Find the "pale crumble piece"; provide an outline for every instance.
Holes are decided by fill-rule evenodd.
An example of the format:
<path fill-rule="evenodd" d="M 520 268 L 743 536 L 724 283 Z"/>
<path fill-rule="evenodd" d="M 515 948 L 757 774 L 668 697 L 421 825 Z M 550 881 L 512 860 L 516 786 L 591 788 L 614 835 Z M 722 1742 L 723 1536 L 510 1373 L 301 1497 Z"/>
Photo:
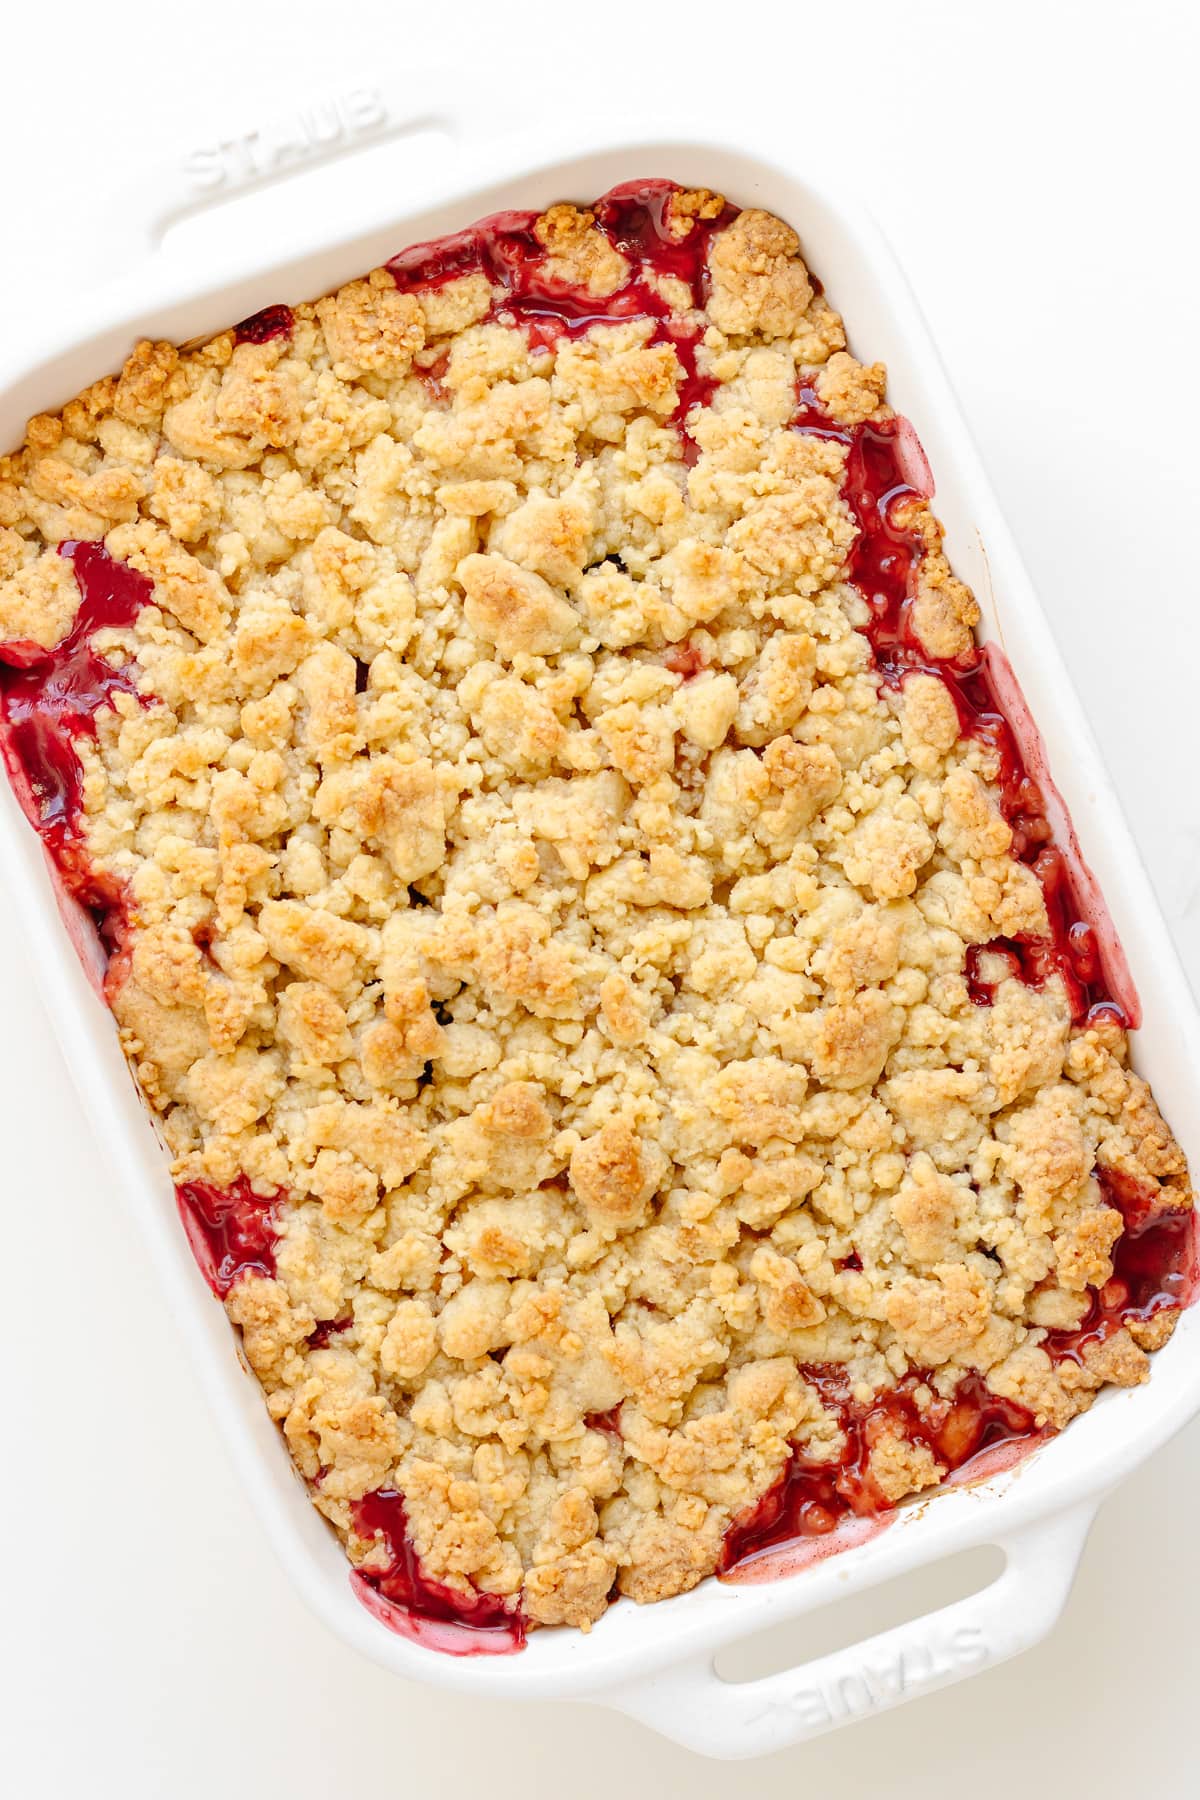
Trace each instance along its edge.
<path fill-rule="evenodd" d="M 132 467 L 115 463 L 90 473 L 68 455 L 56 456 L 46 455 L 37 460 L 29 470 L 29 487 L 32 494 L 63 511 L 62 516 L 95 519 L 107 524 L 136 517 L 139 503 L 145 493 L 146 483 L 140 472 Z"/>
<path fill-rule="evenodd" d="M 168 533 L 147 520 L 117 527 L 105 542 L 110 554 L 153 578 L 156 603 L 186 631 L 205 644 L 227 633 L 232 603 L 227 588 L 217 572 L 173 540 Z"/>
<path fill-rule="evenodd" d="M 585 1139 L 572 1154 L 569 1170 L 572 1187 L 590 1221 L 601 1229 L 624 1229 L 637 1222 L 667 1170 L 667 1160 L 655 1145 L 643 1141 L 626 1121 L 614 1118 L 592 1137 Z"/>
<path fill-rule="evenodd" d="M 507 661 L 521 654 L 547 655 L 564 650 L 578 635 L 578 622 L 572 608 L 542 577 L 500 556 L 471 554 L 459 564 L 455 574 L 466 595 L 463 611 L 466 621 L 484 642 L 493 645 Z"/>
<path fill-rule="evenodd" d="M 115 387 L 111 402 L 112 412 L 117 418 L 134 425 L 146 426 L 159 424 L 170 399 L 175 397 L 173 390 L 181 354 L 171 342 L 142 340 L 135 348 L 126 361 Z"/>
<path fill-rule="evenodd" d="M 0 585 L 0 629 L 6 639 L 28 640 L 50 649 L 65 636 L 79 608 L 79 591 L 71 564 L 52 549 L 46 549 L 34 559 L 16 567 Z"/>
<path fill-rule="evenodd" d="M 930 656 L 951 659 L 963 656 L 971 647 L 980 617 L 978 605 L 970 591 L 953 573 L 943 552 L 941 526 L 924 504 L 897 508 L 897 519 L 908 528 L 917 530 L 923 539 L 925 550 L 917 566 L 916 589 L 911 606 L 911 624 L 921 645 Z"/>
<path fill-rule="evenodd" d="M 738 337 L 760 336 L 767 341 L 795 334 L 813 297 L 813 288 L 801 256 L 799 239 L 789 226 L 766 212 L 748 208 L 717 238 L 709 258 L 711 285 L 707 309 L 712 322 L 725 334 Z"/>
<path fill-rule="evenodd" d="M 161 454 L 155 460 L 153 485 L 150 492 L 149 509 L 180 543 L 192 543 L 211 536 L 220 522 L 222 511 L 222 495 L 219 482 L 197 463 Z"/>
<path fill-rule="evenodd" d="M 583 289 L 590 295 L 601 298 L 611 295 L 629 279 L 630 264 L 617 252 L 603 233 L 595 228 L 595 214 L 564 203 L 550 207 L 537 221 L 533 234 L 548 254 L 543 268 L 547 279 Z"/>
<path fill-rule="evenodd" d="M 838 1468 L 847 1432 L 813 1372 L 831 1368 L 863 1407 L 895 1390 L 944 1407 L 967 1376 L 1059 1429 L 1109 1385 L 1139 1385 L 1179 1315 L 1173 1303 L 1083 1330 L 1093 1304 L 1118 1305 L 1125 1203 L 1157 1223 L 1192 1207 L 1187 1167 L 1114 1018 L 1077 1007 L 1060 972 L 1032 975 L 1017 953 L 1050 940 L 1052 922 L 991 748 L 963 729 L 950 664 L 969 656 L 979 613 L 925 500 L 895 501 L 888 522 L 914 546 L 905 620 L 918 666 L 881 680 L 850 558 L 860 530 L 847 496 L 848 442 L 891 426 L 884 365 L 859 360 L 787 223 L 700 189 L 664 192 L 646 230 L 670 247 L 662 270 L 638 273 L 636 235 L 609 235 L 607 206 L 553 205 L 517 236 L 537 266 L 531 314 L 509 304 L 498 260 L 465 258 L 431 281 L 378 268 L 255 333 L 254 320 L 188 349 L 146 341 L 0 462 L 0 630 L 13 668 L 37 667 L 81 617 L 72 543 L 89 539 L 153 584 L 134 621 L 95 633 L 89 667 L 115 676 L 79 735 L 78 865 L 123 900 L 108 988 L 123 1047 L 168 1144 L 177 1180 L 266 1208 L 275 1248 L 230 1281 L 224 1304 L 311 1497 L 368 1579 L 389 1554 L 355 1509 L 378 1489 L 402 1494 L 412 1551 L 442 1589 L 513 1603 L 530 1625 L 591 1629 L 617 1593 L 643 1603 L 686 1592 L 716 1569 L 729 1532 L 782 1478 L 793 1455 Z M 872 1422 L 860 1475 L 883 1505 L 932 1489 L 949 1462 L 885 1410 Z M 792 429 L 801 392 L 837 429 Z M 550 329 L 553 295 L 571 296 L 567 330 Z"/>
<path fill-rule="evenodd" d="M 33 547 L 17 532 L 5 525 L 0 525 L 0 580 L 6 580 L 15 575 L 30 561 L 35 559 L 36 553 Z"/>
<path fill-rule="evenodd" d="M 342 380 L 353 379 L 367 373 L 390 378 L 405 374 L 425 340 L 425 316 L 416 297 L 399 292 L 388 271 L 376 268 L 366 279 L 350 282 L 328 298 L 318 301 L 315 307 L 334 375 Z"/>
<path fill-rule="evenodd" d="M 490 309 L 493 297 L 492 286 L 483 271 L 476 271 L 448 281 L 444 285 L 420 291 L 418 298 L 425 321 L 426 348 L 422 354 L 427 356 L 436 351 L 439 360 L 443 350 L 432 341 L 453 336 L 482 320 Z"/>
<path fill-rule="evenodd" d="M 668 196 L 665 212 L 666 225 L 670 235 L 679 240 L 685 239 L 692 233 L 696 221 L 719 219 L 725 210 L 726 204 L 723 194 L 707 189 L 676 190 Z"/>
<path fill-rule="evenodd" d="M 886 368 L 881 362 L 865 366 L 845 350 L 837 350 L 816 375 L 815 390 L 824 408 L 832 418 L 844 425 L 857 425 L 874 416 L 884 404 L 887 380 Z"/>

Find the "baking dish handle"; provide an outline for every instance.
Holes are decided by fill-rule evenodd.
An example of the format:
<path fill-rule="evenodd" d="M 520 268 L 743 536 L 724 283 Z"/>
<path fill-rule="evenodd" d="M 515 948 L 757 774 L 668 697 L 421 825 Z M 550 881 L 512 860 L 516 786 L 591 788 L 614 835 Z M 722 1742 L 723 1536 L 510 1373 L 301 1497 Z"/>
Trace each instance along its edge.
<path fill-rule="evenodd" d="M 731 1683 L 717 1675 L 711 1652 L 654 1676 L 596 1697 L 689 1749 L 721 1760 L 748 1758 L 775 1752 L 973 1675 L 1031 1648 L 1050 1632 L 1063 1610 L 1098 1502 L 1094 1500 L 1013 1534 L 1000 1542 L 1006 1560 L 1003 1572 L 983 1590 L 927 1615 L 807 1663 L 755 1681 Z"/>
<path fill-rule="evenodd" d="M 403 81 L 381 79 L 328 94 L 276 118 L 255 121 L 244 130 L 230 130 L 139 173 L 138 180 L 114 215 L 138 236 L 143 254 L 157 249 L 169 229 L 184 218 L 391 140 L 433 131 L 457 142 L 481 117 L 488 128 L 486 95 L 461 93 L 461 84 L 438 79 L 437 70 L 407 75 Z M 454 93 L 453 105 L 439 95 Z"/>

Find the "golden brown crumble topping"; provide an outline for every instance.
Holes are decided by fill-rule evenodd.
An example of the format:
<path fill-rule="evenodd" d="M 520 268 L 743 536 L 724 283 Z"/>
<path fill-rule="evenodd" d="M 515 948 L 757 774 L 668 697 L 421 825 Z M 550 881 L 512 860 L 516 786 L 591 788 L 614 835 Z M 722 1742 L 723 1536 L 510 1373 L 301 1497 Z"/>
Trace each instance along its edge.
<path fill-rule="evenodd" d="M 126 1051 L 171 1146 L 178 1181 L 281 1191 L 274 1277 L 246 1274 L 225 1302 L 313 1499 L 359 1561 L 379 1553 L 354 1531 L 353 1503 L 382 1486 L 402 1492 L 413 1545 L 431 1578 L 515 1597 L 531 1622 L 589 1627 L 617 1591 L 644 1602 L 686 1590 L 714 1569 L 728 1525 L 777 1481 L 797 1441 L 809 1458 L 837 1457 L 840 1427 L 803 1369 L 841 1364 L 864 1397 L 918 1372 L 944 1398 L 967 1373 L 1059 1427 L 1106 1382 L 1138 1383 L 1176 1315 L 1169 1309 L 1057 1363 L 1041 1347 L 1048 1331 L 1078 1326 L 1123 1226 L 1095 1176 L 1102 1165 L 1189 1205 L 1185 1164 L 1112 1019 L 1076 1025 L 1060 978 L 1028 986 L 1001 963 L 991 1007 L 971 1003 L 967 948 L 1049 929 L 1040 884 L 1012 854 L 989 746 L 962 734 L 946 684 L 931 673 L 881 688 L 846 564 L 857 530 L 843 495 L 844 443 L 791 429 L 798 379 L 842 426 L 888 418 L 883 365 L 858 362 L 786 223 L 750 209 L 714 231 L 696 362 L 712 393 L 678 429 L 681 352 L 637 315 L 547 341 L 497 316 L 484 271 L 406 292 L 382 269 L 295 311 L 290 333 L 243 343 L 228 331 L 195 350 L 146 343 L 0 464 L 0 635 L 51 648 L 71 629 L 80 593 L 60 541 L 92 539 L 153 582 L 153 601 L 101 648 L 137 674 L 79 742 L 88 855 L 128 896 L 127 973 L 112 997 Z M 629 280 L 629 264 L 586 210 L 560 204 L 535 224 L 548 278 L 603 300 Z M 962 654 L 979 614 L 945 559 L 937 520 L 919 504 L 908 521 L 923 541 L 911 618 L 931 658 Z M 884 1433 L 871 1449 L 872 1478 L 889 1500 L 936 1483 L 945 1470 L 931 1450 Z M 675 195 L 671 234 L 725 216 L 718 195 Z"/>

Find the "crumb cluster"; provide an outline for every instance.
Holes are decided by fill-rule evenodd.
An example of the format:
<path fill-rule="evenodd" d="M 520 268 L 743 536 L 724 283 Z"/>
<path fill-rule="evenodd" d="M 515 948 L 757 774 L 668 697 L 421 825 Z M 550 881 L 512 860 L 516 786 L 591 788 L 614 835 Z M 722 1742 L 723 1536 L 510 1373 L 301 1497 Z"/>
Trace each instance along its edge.
<path fill-rule="evenodd" d="M 698 335 L 694 361 L 712 392 L 680 421 L 681 354 L 648 317 L 618 318 L 546 341 L 497 315 L 486 270 L 403 291 L 384 269 L 294 311 L 290 330 L 260 342 L 139 343 L 121 372 L 29 426 L 26 446 L 0 464 L 0 636 L 53 647 L 74 621 L 80 593 L 61 541 L 92 539 L 153 582 L 153 602 L 98 646 L 137 677 L 79 740 L 87 858 L 127 895 L 126 941 L 111 998 L 126 1051 L 174 1155 L 176 1180 L 279 1193 L 274 1276 L 244 1274 L 225 1303 L 314 1502 L 368 1568 L 381 1549 L 355 1532 L 353 1504 L 380 1487 L 402 1492 L 414 1549 L 432 1578 L 515 1600 L 531 1623 L 590 1626 L 617 1592 L 645 1602 L 684 1591 L 714 1569 L 729 1524 L 777 1481 L 793 1448 L 836 1459 L 840 1428 L 803 1369 L 840 1363 L 860 1399 L 917 1373 L 944 1397 L 967 1372 L 1060 1427 L 1106 1382 L 1137 1383 L 1177 1315 L 1168 1308 L 1056 1363 L 1042 1341 L 1082 1320 L 1123 1226 L 1094 1173 L 1114 1168 L 1181 1208 L 1191 1204 L 1184 1161 L 1110 1018 L 1075 1027 L 1061 980 L 1028 986 L 1001 964 L 991 1006 L 972 1005 L 963 968 L 969 946 L 1048 931 L 1042 887 L 1011 851 L 988 745 L 962 736 L 947 685 L 932 672 L 881 688 L 847 562 L 857 530 L 843 495 L 844 444 L 790 428 L 801 381 L 841 425 L 889 417 L 883 365 L 858 362 L 786 223 L 744 210 L 711 236 L 704 310 L 667 274 L 656 291 Z M 922 508 L 913 625 L 933 657 L 968 649 L 978 613 L 945 561 L 936 519 Z M 550 277 L 605 300 L 631 271 L 589 213 L 556 206 L 537 223 Z M 943 1471 L 929 1451 L 885 1435 L 871 1450 L 873 1479 L 891 1500 L 937 1483 Z M 714 214 L 711 195 L 676 195 L 669 214 L 680 240 Z"/>

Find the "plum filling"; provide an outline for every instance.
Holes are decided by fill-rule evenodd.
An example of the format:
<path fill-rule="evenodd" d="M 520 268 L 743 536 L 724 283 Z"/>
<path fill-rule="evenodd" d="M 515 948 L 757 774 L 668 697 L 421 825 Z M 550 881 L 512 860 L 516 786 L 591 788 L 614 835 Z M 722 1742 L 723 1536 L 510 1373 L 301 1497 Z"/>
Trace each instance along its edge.
<path fill-rule="evenodd" d="M 385 1625 L 421 1645 L 450 1655 L 509 1654 L 524 1649 L 526 1621 L 510 1600 L 480 1592 L 465 1594 L 424 1574 L 410 1539 L 403 1496 L 391 1488 L 376 1489 L 351 1505 L 354 1529 L 362 1539 L 378 1538 L 390 1560 L 381 1568 L 359 1567 L 350 1576 L 358 1596 Z"/>
<path fill-rule="evenodd" d="M 965 1375 L 949 1401 L 936 1396 L 925 1410 L 918 1409 L 913 1392 L 929 1375 L 917 1371 L 863 1403 L 852 1398 L 845 1369 L 837 1365 L 801 1365 L 802 1374 L 837 1418 L 844 1436 L 843 1452 L 832 1462 L 812 1460 L 797 1446 L 780 1479 L 757 1503 L 734 1520 L 725 1537 L 719 1573 L 743 1569 L 778 1547 L 829 1534 L 849 1518 L 878 1519 L 895 1509 L 870 1472 L 871 1447 L 890 1436 L 929 1450 L 950 1476 L 964 1479 L 993 1472 L 989 1453 L 1006 1444 L 1022 1454 L 1052 1434 L 1026 1408 L 992 1393 L 978 1373 Z M 1110 1252 L 1114 1273 L 1100 1290 L 1091 1290 L 1088 1309 L 1077 1329 L 1047 1332 L 1042 1346 L 1053 1361 L 1083 1362 L 1086 1346 L 1102 1343 L 1129 1323 L 1145 1322 L 1166 1309 L 1190 1306 L 1200 1292 L 1200 1241 L 1195 1210 L 1164 1209 L 1148 1184 L 1102 1166 L 1096 1170 L 1107 1203 L 1121 1213 L 1125 1228 Z"/>
<path fill-rule="evenodd" d="M 268 306 L 238 323 L 234 328 L 235 344 L 261 344 L 279 337 L 291 336 L 294 322 L 291 308 L 284 304 L 279 303 Z"/>
<path fill-rule="evenodd" d="M 717 383 L 697 369 L 696 352 L 703 329 L 681 317 L 659 288 L 664 279 L 683 284 L 689 309 L 704 306 L 707 253 L 711 238 L 737 215 L 729 205 L 711 219 L 694 218 L 680 236 L 673 231 L 669 203 L 678 186 L 666 181 L 648 181 L 617 186 L 592 208 L 598 229 L 631 266 L 629 279 L 612 295 L 598 296 L 545 274 L 550 253 L 534 234 L 538 213 L 510 211 L 490 216 L 462 233 L 406 249 L 387 265 L 398 287 L 405 291 L 433 288 L 470 273 L 482 272 L 499 292 L 488 318 L 522 326 L 534 346 L 551 347 L 559 338 L 579 336 L 595 325 L 647 318 L 655 321 L 650 344 L 671 343 L 682 369 L 673 418 L 683 437 L 686 461 L 695 457 L 685 423 L 692 409 L 709 401 Z"/>
<path fill-rule="evenodd" d="M 245 1176 L 239 1176 L 228 1190 L 199 1181 L 176 1185 L 177 1206 L 193 1255 L 213 1293 L 223 1300 L 237 1281 L 249 1272 L 271 1278 L 275 1273 L 276 1209 L 285 1196 L 276 1191 L 264 1196 L 254 1192 Z"/>
<path fill-rule="evenodd" d="M 1125 1325 L 1145 1322 L 1167 1309 L 1191 1306 L 1200 1292 L 1200 1240 L 1195 1209 L 1165 1209 L 1149 1185 L 1112 1168 L 1097 1167 L 1096 1174 L 1107 1205 L 1117 1210 L 1124 1221 L 1124 1230 L 1110 1252 L 1113 1274 L 1100 1290 L 1091 1289 L 1088 1309 L 1078 1328 L 1049 1332 L 1042 1346 L 1054 1361 L 1083 1361 L 1085 1346 L 1103 1343 Z"/>
<path fill-rule="evenodd" d="M 352 1316 L 319 1322 L 305 1340 L 309 1348 L 316 1349 L 328 1347 L 333 1338 L 349 1329 L 354 1323 Z"/>
<path fill-rule="evenodd" d="M 933 483 L 913 428 L 902 418 L 841 428 L 823 411 L 814 388 L 801 383 L 792 427 L 846 444 L 847 458 L 842 494 L 859 531 L 847 562 L 847 578 L 870 608 L 865 630 L 883 686 L 896 690 L 913 673 L 934 675 L 945 683 L 958 713 L 961 735 L 981 742 L 994 758 L 1001 813 L 1013 832 L 1011 854 L 1032 869 L 1043 890 L 1050 928 L 1047 936 L 997 940 L 969 948 L 965 969 L 969 995 L 975 1005 L 991 1005 L 998 982 L 1006 972 L 1039 989 L 1055 972 L 1063 979 L 1075 1024 L 1102 1013 L 1128 1025 L 1128 1015 L 1109 989 L 1096 927 L 1085 915 L 1074 851 L 1056 843 L 1042 790 L 1031 773 L 998 694 L 992 647 L 974 648 L 962 659 L 932 658 L 917 638 L 911 618 L 914 578 L 922 550 L 921 538 L 906 516 L 914 504 L 930 497 Z M 980 967 L 985 956 L 993 959 L 987 973 Z"/>
<path fill-rule="evenodd" d="M 913 672 L 933 674 L 945 682 L 958 712 L 961 733 L 985 744 L 994 754 L 1001 812 L 1013 831 L 1012 854 L 1032 869 L 1043 890 L 1050 929 L 1045 937 L 995 940 L 968 948 L 964 972 L 971 1001 L 991 1005 L 997 985 L 1007 974 L 1038 988 L 1055 972 L 1065 984 L 1075 1024 L 1107 1015 L 1125 1025 L 1127 1015 L 1108 989 L 1096 928 L 1085 916 L 1071 859 L 1056 842 L 1041 789 L 1033 778 L 1000 700 L 987 648 L 957 661 L 931 658 L 917 638 L 909 616 L 921 540 L 905 519 L 905 509 L 931 493 L 927 465 L 908 423 L 899 419 L 842 429 L 823 411 L 813 389 L 801 385 L 792 427 L 848 446 L 842 493 L 859 530 L 846 573 L 870 609 L 865 629 L 882 685 L 895 689 Z M 950 1401 L 937 1399 L 922 1413 L 912 1397 L 919 1373 L 862 1405 L 850 1398 L 844 1369 L 804 1369 L 842 1425 L 846 1447 L 835 1462 L 815 1462 L 797 1448 L 777 1484 L 733 1523 L 726 1536 L 720 1572 L 743 1568 L 775 1547 L 829 1534 L 848 1517 L 875 1518 L 893 1508 L 870 1474 L 870 1446 L 888 1434 L 928 1448 L 950 1474 L 962 1473 L 1000 1444 L 1029 1448 L 1044 1436 L 1027 1409 L 991 1394 L 978 1374 L 964 1378 Z M 1130 1321 L 1148 1319 L 1166 1308 L 1191 1305 L 1200 1287 L 1200 1261 L 1195 1214 L 1158 1209 L 1149 1190 L 1109 1171 L 1097 1170 L 1109 1203 L 1121 1212 L 1126 1228 L 1112 1251 L 1113 1277 L 1092 1299 L 1078 1329 L 1048 1333 L 1044 1346 L 1053 1360 L 1081 1360 L 1084 1345 L 1104 1340 Z"/>
<path fill-rule="evenodd" d="M 965 1375 L 949 1401 L 935 1396 L 924 1410 L 918 1408 L 913 1392 L 927 1377 L 913 1372 L 893 1390 L 883 1391 L 864 1404 L 852 1398 L 845 1368 L 833 1364 L 801 1366 L 801 1374 L 819 1392 L 823 1405 L 835 1414 L 844 1435 L 844 1449 L 834 1461 L 816 1462 L 796 1447 L 780 1479 L 760 1500 L 734 1520 L 725 1537 L 719 1571 L 724 1575 L 747 1565 L 774 1548 L 806 1538 L 825 1536 L 851 1517 L 874 1519 L 895 1509 L 871 1473 L 871 1449 L 883 1439 L 899 1437 L 931 1452 L 948 1472 L 969 1473 L 970 1465 L 996 1446 L 1017 1440 L 1040 1441 L 1033 1415 L 1024 1407 L 991 1394 L 977 1374 Z"/>
<path fill-rule="evenodd" d="M 132 694 L 144 705 L 153 703 L 138 693 L 132 665 L 116 666 L 94 647 L 98 632 L 129 628 L 152 597 L 153 585 L 149 577 L 112 558 L 99 541 L 64 541 L 57 550 L 71 562 L 82 600 L 70 632 L 50 650 L 28 639 L 0 643 L 0 748 L 15 792 L 24 813 L 46 844 L 68 893 L 90 911 L 110 952 L 120 940 L 125 909 L 118 883 L 95 872 L 85 849 L 83 771 L 76 740 L 96 737 L 98 716 L 118 692 Z"/>
<path fill-rule="evenodd" d="M 584 1414 L 584 1424 L 588 1429 L 596 1430 L 619 1441 L 622 1436 L 620 1419 L 622 1407 L 619 1403 L 605 1412 Z"/>
<path fill-rule="evenodd" d="M 893 702 L 914 677 L 939 679 L 955 705 L 960 740 L 986 750 L 1014 859 L 1032 871 L 1046 902 L 1045 934 L 968 945 L 962 966 L 968 1000 L 981 1009 L 1013 995 L 1005 980 L 1039 988 L 1061 978 L 1074 1021 L 1136 1022 L 1136 1002 L 1127 1003 L 1094 891 L 1007 665 L 989 646 L 939 658 L 926 651 L 915 625 L 931 594 L 922 511 L 934 483 L 913 429 L 903 418 L 840 426 L 802 379 L 791 428 L 845 448 L 842 498 L 856 529 L 843 576 L 859 595 L 880 695 Z M 737 210 L 714 200 L 709 219 L 686 214 L 674 183 L 655 181 L 621 185 L 595 203 L 585 248 L 621 284 L 608 296 L 589 293 L 573 209 L 497 214 L 454 236 L 402 252 L 388 266 L 399 293 L 425 293 L 474 272 L 489 319 L 521 333 L 537 370 L 593 328 L 631 326 L 673 376 L 659 403 L 679 435 L 684 464 L 696 462 L 697 409 L 711 401 L 718 382 L 701 369 L 710 248 Z M 811 1438 L 792 1444 L 777 1483 L 730 1524 L 719 1573 L 779 1571 L 778 1550 L 801 1543 L 826 1554 L 894 1519 L 903 1489 L 928 1480 L 980 1479 L 1050 1435 L 1026 1407 L 991 1393 L 982 1374 L 914 1369 L 891 1390 L 854 1392 L 845 1366 L 793 1363 L 840 1427 L 834 1461 L 815 1460 Z M 151 580 L 109 556 L 102 543 L 61 543 L 81 599 L 70 633 L 50 651 L 27 639 L 0 645 L 0 745 L 21 803 L 73 895 L 90 909 L 110 950 L 110 994 L 132 957 L 131 912 L 121 885 L 90 867 L 83 738 L 96 740 L 106 708 L 154 705 L 128 652 L 97 649 L 155 598 Z M 382 1485 L 346 1507 L 343 1456 L 333 1447 L 305 1466 L 322 1507 L 366 1562 L 350 1571 L 355 1595 L 380 1622 L 423 1647 L 454 1655 L 507 1654 L 523 1649 L 529 1625 L 519 1596 L 483 1593 L 457 1574 L 439 1580 L 422 1567 L 399 1489 Z M 1053 1361 L 1083 1363 L 1124 1325 L 1146 1344 L 1200 1288 L 1196 1217 L 1162 1206 L 1157 1187 L 1100 1167 L 1095 1174 L 1122 1223 L 1108 1282 L 1071 1302 L 1074 1329 L 1034 1332 Z M 176 1186 L 177 1207 L 192 1251 L 211 1291 L 240 1317 L 246 1276 L 275 1277 L 288 1191 L 256 1192 L 244 1173 L 224 1187 L 197 1180 Z M 321 1377 L 354 1354 L 368 1371 L 377 1357 L 345 1300 L 346 1315 L 318 1321 L 295 1348 L 317 1353 L 310 1374 Z M 435 338 L 411 374 L 419 409 L 448 406 L 452 346 Z M 297 320 L 282 303 L 240 321 L 224 343 L 289 346 Z M 582 428 L 526 483 L 555 486 L 594 455 L 606 427 Z M 706 634 L 643 650 L 685 683 L 710 675 Z M 633 1444 L 622 1444 L 622 1406 L 583 1415 L 587 1431 L 606 1434 L 609 1460 L 629 1458 L 628 1503 L 642 1511 Z M 219 940 L 209 890 L 183 914 L 207 976 L 218 968 Z M 636 574 L 638 527 L 621 503 L 598 566 Z M 836 1266 L 850 1291 L 864 1256 L 844 1239 Z M 436 907 L 442 879 L 425 894 L 410 884 L 410 905 Z M 402 1415 L 405 1404 L 380 1379 L 378 1401 Z M 340 517 L 341 485 L 313 481 Z M 337 1075 L 351 1106 L 365 1091 L 353 1075 Z M 370 693 L 368 662 L 355 662 L 354 691 Z M 230 474 L 230 491 L 241 493 L 253 463 Z M 438 1023 L 453 1023 L 449 1002 L 434 1002 Z M 280 875 L 285 897 L 311 890 Z M 282 1389 L 263 1376 L 278 1416 Z M 431 683 L 460 673 L 439 661 Z M 634 1298 L 628 1316 L 661 1310 Z M 954 1389 L 944 1399 L 931 1387 L 935 1377 Z M 363 986 L 367 1009 L 380 989 Z M 429 1062 L 416 1086 L 434 1080 Z M 202 1133 L 210 1114 L 196 1105 Z"/>
<path fill-rule="evenodd" d="M 686 682 L 693 679 L 705 669 L 707 665 L 703 651 L 696 645 L 684 642 L 673 647 L 663 658 L 664 667 L 677 674 Z"/>

